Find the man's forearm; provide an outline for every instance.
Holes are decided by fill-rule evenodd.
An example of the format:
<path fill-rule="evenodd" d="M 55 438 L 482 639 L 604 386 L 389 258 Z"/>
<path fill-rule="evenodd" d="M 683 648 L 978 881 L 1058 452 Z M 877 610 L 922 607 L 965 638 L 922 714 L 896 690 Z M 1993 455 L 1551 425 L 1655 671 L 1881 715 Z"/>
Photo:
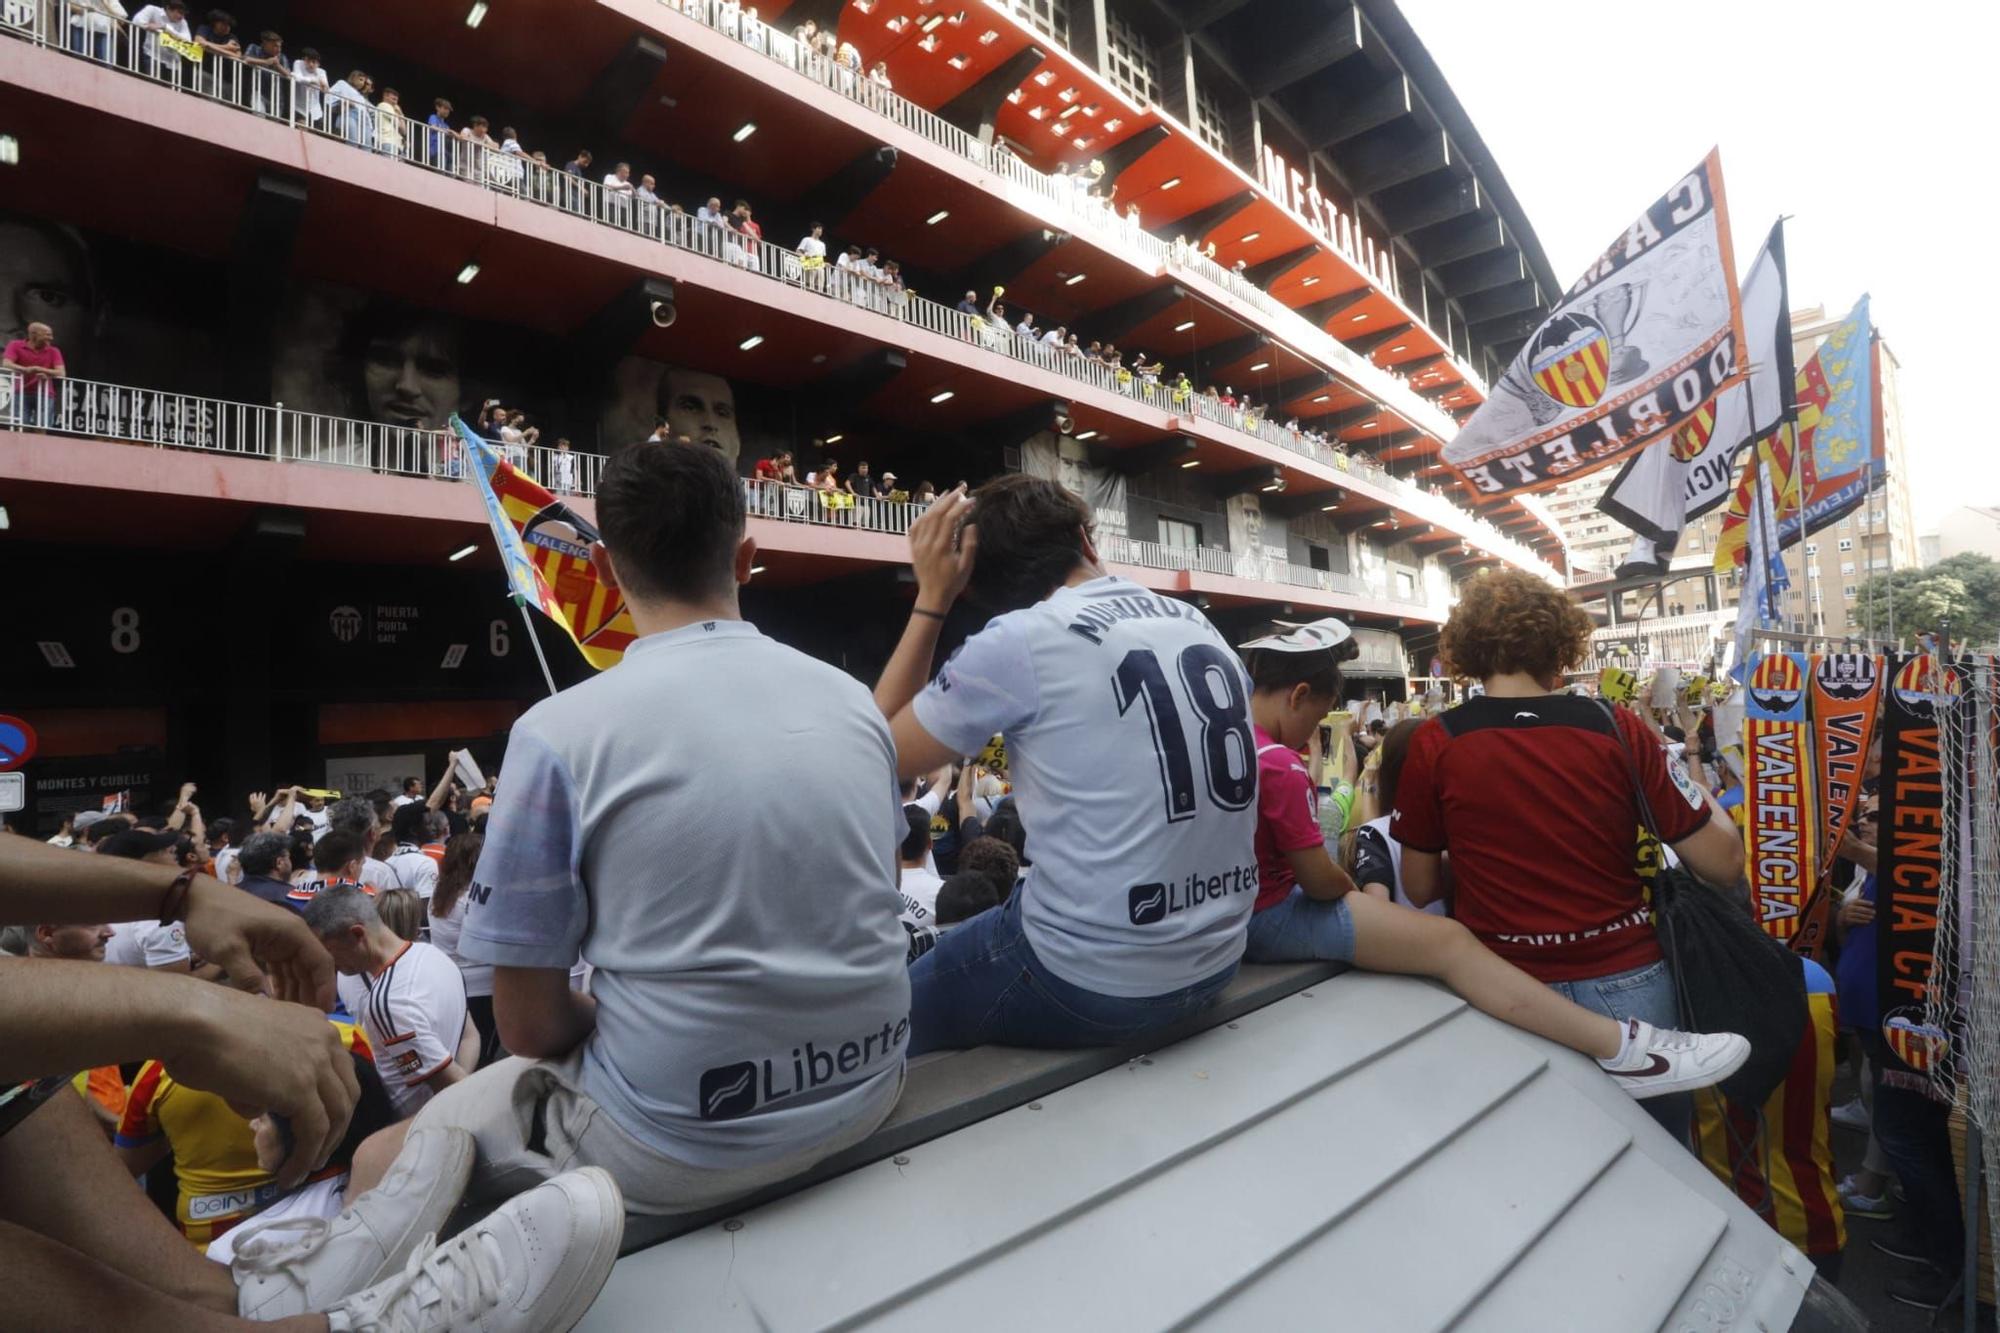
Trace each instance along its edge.
<path fill-rule="evenodd" d="M 912 611 L 904 632 L 878 682 L 875 692 L 875 702 L 885 718 L 894 719 L 921 691 L 927 682 L 942 622 L 940 618 L 946 607 L 927 608 L 920 605 Z M 938 615 L 922 614 L 934 610 Z"/>
<path fill-rule="evenodd" d="M 209 1010 L 215 988 L 188 975 L 78 961 L 33 958 L 0 960 L 0 1080 L 17 1080 L 67 1073 L 80 1069 L 175 1055 Z"/>
<path fill-rule="evenodd" d="M 0 838 L 0 925 L 91 924 L 156 918 L 168 889 L 180 872 L 176 867 L 120 858 L 77 855 L 30 838 Z"/>

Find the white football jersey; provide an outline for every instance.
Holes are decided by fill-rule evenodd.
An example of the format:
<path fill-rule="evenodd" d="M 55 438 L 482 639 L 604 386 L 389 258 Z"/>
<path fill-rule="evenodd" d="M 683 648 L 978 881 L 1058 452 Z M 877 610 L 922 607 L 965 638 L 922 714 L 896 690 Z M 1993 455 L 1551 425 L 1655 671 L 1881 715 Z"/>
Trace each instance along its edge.
<path fill-rule="evenodd" d="M 1258 884 L 1255 853 L 1257 763 L 1249 711 L 1249 679 L 1235 652 L 1195 606 L 1108 576 L 1058 591 L 1038 605 L 998 617 L 964 644 L 915 703 L 916 717 L 930 734 L 962 753 L 974 754 L 995 731 L 1004 734 L 1031 863 L 1021 891 L 1024 931 L 1041 962 L 1065 981 L 1102 994 L 1136 998 L 1179 991 L 1238 961 Z"/>
<path fill-rule="evenodd" d="M 337 986 L 343 1004 L 362 1027 L 394 1110 L 401 1119 L 413 1115 L 435 1094 L 425 1081 L 453 1058 L 462 1035 L 467 1016 L 466 993 L 458 965 L 440 949 L 423 943 L 408 943 L 378 976 L 340 975 Z"/>
<path fill-rule="evenodd" d="M 397 845 L 396 851 L 385 864 L 395 879 L 395 886 L 413 891 L 427 903 L 436 889 L 439 865 L 419 845 L 406 843 Z"/>

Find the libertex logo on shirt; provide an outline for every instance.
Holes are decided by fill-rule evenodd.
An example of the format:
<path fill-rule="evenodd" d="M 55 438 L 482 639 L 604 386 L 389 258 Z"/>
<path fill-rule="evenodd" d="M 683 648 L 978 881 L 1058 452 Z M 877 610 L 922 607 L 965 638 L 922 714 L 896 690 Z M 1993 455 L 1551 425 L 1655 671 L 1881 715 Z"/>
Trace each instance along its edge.
<path fill-rule="evenodd" d="M 706 1069 L 699 1079 L 697 1109 L 702 1121 L 734 1120 L 788 1099 L 872 1077 L 889 1056 L 900 1058 L 909 1034 L 908 1016 L 857 1038 L 823 1046 L 809 1039 L 790 1051 L 789 1058 L 746 1060 Z"/>

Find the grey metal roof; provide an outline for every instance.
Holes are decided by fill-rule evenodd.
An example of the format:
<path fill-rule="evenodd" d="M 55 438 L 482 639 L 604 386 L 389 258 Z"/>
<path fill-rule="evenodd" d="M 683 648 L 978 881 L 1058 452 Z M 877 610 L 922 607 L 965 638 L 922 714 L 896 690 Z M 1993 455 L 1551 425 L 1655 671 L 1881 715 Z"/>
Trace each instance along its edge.
<path fill-rule="evenodd" d="M 1494 1329 L 1786 1328 L 1812 1277 L 1812 1268 L 1584 1059 L 1489 1020 L 1431 983 L 1353 973 L 1302 990 L 1185 1040 L 806 1190 L 622 1258 L 583 1329 L 970 1330 L 1219 1328 Z M 930 1066 L 913 1069 L 912 1085 L 936 1078 Z"/>

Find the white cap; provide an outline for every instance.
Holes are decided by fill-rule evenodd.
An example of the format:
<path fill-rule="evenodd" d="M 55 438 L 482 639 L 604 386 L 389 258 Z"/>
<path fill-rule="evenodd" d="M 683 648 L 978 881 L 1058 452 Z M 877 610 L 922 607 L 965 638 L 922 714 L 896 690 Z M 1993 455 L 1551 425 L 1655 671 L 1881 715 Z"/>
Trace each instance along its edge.
<path fill-rule="evenodd" d="M 1283 652 L 1305 652 L 1331 650 L 1353 638 L 1349 625 L 1337 618 L 1328 617 L 1308 623 L 1274 621 L 1289 632 L 1262 636 L 1237 646 L 1246 650 L 1267 650 Z"/>

